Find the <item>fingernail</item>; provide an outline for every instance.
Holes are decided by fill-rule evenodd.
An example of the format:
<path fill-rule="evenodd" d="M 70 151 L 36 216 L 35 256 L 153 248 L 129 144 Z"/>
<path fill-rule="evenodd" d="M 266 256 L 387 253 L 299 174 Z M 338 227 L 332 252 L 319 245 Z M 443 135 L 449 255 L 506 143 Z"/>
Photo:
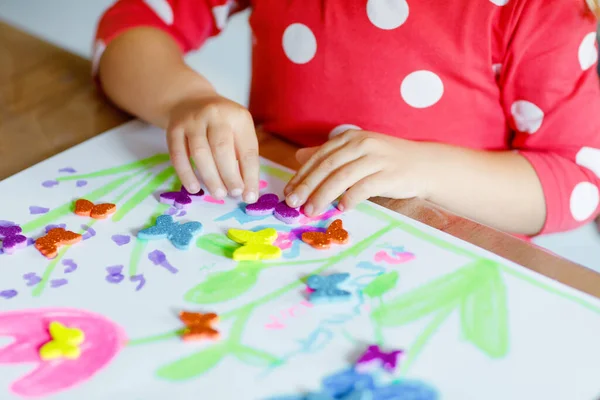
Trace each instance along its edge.
<path fill-rule="evenodd" d="M 250 192 L 246 195 L 245 202 L 248 203 L 253 203 L 257 200 L 257 196 L 256 193 L 252 192 Z"/>
<path fill-rule="evenodd" d="M 240 197 L 244 190 L 237 188 L 232 190 L 231 191 L 231 196 L 236 197 Z"/>
<path fill-rule="evenodd" d="M 287 203 L 292 207 L 298 207 L 299 199 L 299 198 L 296 194 L 292 194 L 288 197 L 287 198 Z"/>
<path fill-rule="evenodd" d="M 214 191 L 216 192 L 214 194 L 215 198 L 220 199 L 224 198 L 226 196 L 226 192 L 222 189 L 220 188 Z"/>
<path fill-rule="evenodd" d="M 337 207 L 339 211 L 343 212 L 345 209 L 344 205 L 340 203 L 338 203 Z"/>
<path fill-rule="evenodd" d="M 290 192 L 291 190 L 291 187 L 289 186 L 287 186 L 285 187 L 283 192 L 286 197 Z"/>
<path fill-rule="evenodd" d="M 196 183 L 192 183 L 187 186 L 188 192 L 193 193 L 198 193 L 200 190 L 200 185 Z"/>
<path fill-rule="evenodd" d="M 310 204 L 309 204 L 304 207 L 304 213 L 309 216 L 311 216 L 313 215 L 314 207 Z"/>

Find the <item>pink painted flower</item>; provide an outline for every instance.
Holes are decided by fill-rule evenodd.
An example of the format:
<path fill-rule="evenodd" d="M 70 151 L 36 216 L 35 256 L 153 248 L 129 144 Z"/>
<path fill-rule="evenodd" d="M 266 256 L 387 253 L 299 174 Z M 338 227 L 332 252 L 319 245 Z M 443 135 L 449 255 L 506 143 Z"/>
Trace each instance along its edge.
<path fill-rule="evenodd" d="M 293 243 L 294 237 L 289 237 L 293 235 L 289 232 L 278 232 L 278 235 L 276 241 L 275 239 L 274 245 L 278 247 L 283 250 L 285 250 L 291 247 Z"/>
<path fill-rule="evenodd" d="M 100 315 L 81 310 L 56 308 L 57 309 L 38 309 L 0 313 L 0 336 L 8 336 L 14 339 L 9 345 L 0 349 L 0 364 L 12 364 L 31 363 L 36 367 L 28 374 L 15 381 L 10 388 L 15 394 L 26 397 L 34 397 L 47 396 L 75 386 L 90 378 L 101 369 L 106 366 L 126 343 L 125 333 L 118 325 Z M 49 324 L 54 321 L 59 322 L 67 327 L 80 329 L 84 332 L 85 340 L 80 346 L 81 356 L 76 360 L 61 359 L 42 361 L 39 355 L 39 348 L 52 339 L 48 331 Z"/>

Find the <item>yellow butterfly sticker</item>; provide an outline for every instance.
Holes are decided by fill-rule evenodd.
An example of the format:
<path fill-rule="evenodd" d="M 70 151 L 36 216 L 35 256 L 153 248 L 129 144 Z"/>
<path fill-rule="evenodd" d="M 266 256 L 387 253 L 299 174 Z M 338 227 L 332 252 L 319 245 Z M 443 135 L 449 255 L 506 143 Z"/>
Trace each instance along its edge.
<path fill-rule="evenodd" d="M 239 261 L 251 261 L 269 259 L 276 259 L 281 257 L 281 249 L 273 244 L 277 238 L 277 231 L 272 228 L 263 229 L 257 232 L 232 228 L 228 230 L 227 236 L 232 240 L 243 245 L 234 251 L 233 255 L 233 259 Z"/>
<path fill-rule="evenodd" d="M 83 331 L 75 328 L 69 328 L 58 322 L 54 321 L 49 324 L 49 330 L 52 340 L 42 346 L 39 351 L 40 358 L 43 360 L 52 360 L 60 358 L 73 359 L 79 358 L 81 351 L 78 345 L 82 344 L 85 338 Z"/>

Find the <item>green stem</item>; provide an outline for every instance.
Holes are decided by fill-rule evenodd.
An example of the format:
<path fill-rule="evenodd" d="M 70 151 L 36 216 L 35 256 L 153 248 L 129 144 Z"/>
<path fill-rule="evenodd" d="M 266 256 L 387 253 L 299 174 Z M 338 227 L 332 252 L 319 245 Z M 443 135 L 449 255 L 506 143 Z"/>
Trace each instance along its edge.
<path fill-rule="evenodd" d="M 381 325 L 380 324 L 371 314 L 371 320 L 373 325 L 375 336 L 375 340 L 378 345 L 382 346 L 384 343 L 384 339 Z M 379 296 L 379 308 L 382 309 L 384 305 L 383 299 L 382 296 Z"/>
<path fill-rule="evenodd" d="M 110 168 L 91 173 L 75 175 L 65 176 L 57 178 L 57 181 L 66 181 L 88 179 L 118 174 L 146 168 L 148 169 L 165 162 L 169 161 L 169 156 L 166 154 L 157 154 L 157 155 L 141 160 L 135 161 L 125 165 Z"/>
<path fill-rule="evenodd" d="M 409 348 L 407 357 L 402 363 L 402 367 L 400 373 L 401 375 L 405 375 L 409 369 L 419 356 L 433 335 L 439 328 L 445 320 L 453 311 L 455 306 L 451 305 L 439 311 L 437 314 L 429 323 Z"/>
<path fill-rule="evenodd" d="M 127 346 L 135 346 L 147 344 L 173 338 L 178 337 L 184 332 L 184 328 L 178 330 L 170 332 L 164 333 L 136 339 L 132 339 L 127 342 Z"/>

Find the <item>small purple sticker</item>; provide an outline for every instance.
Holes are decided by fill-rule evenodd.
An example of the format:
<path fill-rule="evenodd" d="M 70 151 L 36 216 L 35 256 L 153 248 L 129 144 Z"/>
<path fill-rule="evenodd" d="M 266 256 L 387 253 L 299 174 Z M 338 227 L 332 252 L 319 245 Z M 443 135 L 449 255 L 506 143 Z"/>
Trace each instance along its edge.
<path fill-rule="evenodd" d="M 29 209 L 31 215 L 44 214 L 48 212 L 49 210 L 49 208 L 42 207 L 36 206 L 30 206 Z"/>
<path fill-rule="evenodd" d="M 47 234 L 51 229 L 60 228 L 66 229 L 66 224 L 62 224 L 54 225 L 52 224 L 47 226 L 46 225 L 45 230 Z"/>
<path fill-rule="evenodd" d="M 64 269 L 64 273 L 71 273 L 75 271 L 78 267 L 78 265 L 71 259 L 66 259 L 62 261 L 62 263 L 66 268 Z"/>
<path fill-rule="evenodd" d="M 121 246 L 128 244 L 129 243 L 131 239 L 129 235 L 113 235 L 111 238 L 116 245 Z"/>
<path fill-rule="evenodd" d="M 74 168 L 70 167 L 66 167 L 58 170 L 59 173 L 75 173 L 77 172 Z"/>
<path fill-rule="evenodd" d="M 83 187 L 87 185 L 89 183 L 85 180 L 79 180 L 76 182 L 76 186 L 79 187 Z"/>
<path fill-rule="evenodd" d="M 28 286 L 34 286 L 41 282 L 41 278 L 35 273 L 31 272 L 32 273 L 27 273 L 23 275 L 23 279 L 27 281 L 26 284 Z"/>
<path fill-rule="evenodd" d="M 57 288 L 65 285 L 69 282 L 68 281 L 67 279 L 55 279 L 50 282 L 52 288 Z"/>
<path fill-rule="evenodd" d="M 18 292 L 16 290 L 12 289 L 8 290 L 6 290 L 0 291 L 0 296 L 1 298 L 10 299 L 16 296 L 17 296 Z"/>
<path fill-rule="evenodd" d="M 96 231 L 94 229 L 87 225 L 83 224 L 81 227 L 85 232 L 82 236 L 82 240 L 87 240 L 95 236 L 96 235 Z"/>
<path fill-rule="evenodd" d="M 138 291 L 142 289 L 146 283 L 146 280 L 142 273 L 137 275 L 131 276 L 130 279 L 131 282 L 139 282 L 136 288 L 136 291 Z"/>
<path fill-rule="evenodd" d="M 177 213 L 177 209 L 176 209 L 172 207 L 168 209 L 165 213 L 167 215 L 171 215 L 171 216 L 176 214 Z"/>
<path fill-rule="evenodd" d="M 43 182 L 42 181 L 42 186 L 46 188 L 51 188 L 58 185 L 59 183 L 58 181 L 54 180 L 48 180 Z"/>
<path fill-rule="evenodd" d="M 166 269 L 170 272 L 174 274 L 178 272 L 178 269 L 177 269 L 170 264 L 167 259 L 165 254 L 162 251 L 156 250 L 148 254 L 148 258 L 154 265 L 161 266 Z"/>

